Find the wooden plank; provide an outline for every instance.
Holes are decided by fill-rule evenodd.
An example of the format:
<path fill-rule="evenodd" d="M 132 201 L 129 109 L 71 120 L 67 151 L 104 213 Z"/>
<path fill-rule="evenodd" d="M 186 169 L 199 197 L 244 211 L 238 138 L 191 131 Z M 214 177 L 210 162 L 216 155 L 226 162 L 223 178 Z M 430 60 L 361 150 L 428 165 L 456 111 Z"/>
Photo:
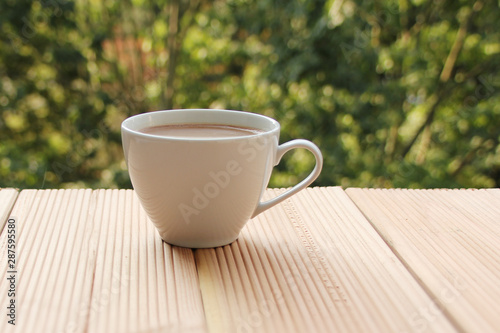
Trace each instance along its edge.
<path fill-rule="evenodd" d="M 4 227 L 7 220 L 10 214 L 12 208 L 18 195 L 18 191 L 16 189 L 8 188 L 0 188 L 0 231 L 3 232 Z"/>
<path fill-rule="evenodd" d="M 3 333 L 2 326 L 8 325 L 8 320 L 12 319 L 6 316 L 10 309 L 6 309 L 10 304 L 10 300 L 14 299 L 10 285 L 10 280 L 6 280 L 12 276 L 11 272 L 16 268 L 14 261 L 9 260 L 9 256 L 14 260 L 17 258 L 12 258 L 13 254 L 16 250 L 16 245 L 15 243 L 17 235 L 17 226 L 18 218 L 10 214 L 18 195 L 18 191 L 15 189 L 0 189 L 0 293 L 0 307 L 5 311 L 2 311 L 2 322 L 0 325 L 0 331 Z M 8 220 L 12 221 L 7 224 Z"/>
<path fill-rule="evenodd" d="M 498 314 L 500 307 L 500 193 L 499 189 L 481 190 L 449 190 L 359 189 L 347 189 L 348 194 L 402 261 L 460 330 L 468 332 L 498 332 L 500 321 Z"/>
<path fill-rule="evenodd" d="M 202 305 L 193 253 L 190 249 L 171 246 L 163 242 L 141 207 L 137 198 L 132 190 L 97 190 L 95 194 L 97 203 L 95 209 L 93 238 L 97 244 L 97 252 L 95 266 L 95 274 L 88 325 L 88 332 L 161 332 L 179 331 L 202 332 L 206 331 L 205 317 Z M 98 305 L 94 310 L 93 304 Z"/>
<path fill-rule="evenodd" d="M 17 292 L 18 318 L 14 328 L 4 320 L 0 321 L 0 332 L 137 332 L 180 331 L 205 332 L 206 328 L 200 295 L 194 258 L 192 250 L 172 247 L 162 242 L 140 206 L 132 190 L 24 190 L 20 194 L 12 212 L 18 219 L 17 233 L 19 246 Z M 8 304 L 7 294 L 2 292 L 0 296 L 0 304 Z M 1 278 L 0 290 L 6 290 L 7 279 Z M 0 241 L 6 242 L 3 234 Z"/>
<path fill-rule="evenodd" d="M 230 245 L 214 249 L 197 249 L 195 253 L 209 332 L 421 332 L 422 312 L 430 312 L 424 331 L 433 332 L 456 332 L 454 328 L 374 229 L 341 188 L 308 188 L 290 199 L 256 217 L 246 225 L 238 240 Z M 267 190 L 266 198 L 279 194 L 282 190 Z"/>
<path fill-rule="evenodd" d="M 77 332 L 85 331 L 87 318 L 85 308 L 81 306 L 91 295 L 93 266 L 88 240 L 93 225 L 87 221 L 92 190 L 22 190 L 11 213 L 17 218 L 16 277 L 16 326 L 8 325 L 6 320 L 0 321 L 0 332 L 64 332 L 68 331 Z M 2 306 L 8 301 L 6 293 L 1 292 L 0 299 Z M 6 279 L 2 278 L 0 284 L 0 290 L 6 290 Z"/>

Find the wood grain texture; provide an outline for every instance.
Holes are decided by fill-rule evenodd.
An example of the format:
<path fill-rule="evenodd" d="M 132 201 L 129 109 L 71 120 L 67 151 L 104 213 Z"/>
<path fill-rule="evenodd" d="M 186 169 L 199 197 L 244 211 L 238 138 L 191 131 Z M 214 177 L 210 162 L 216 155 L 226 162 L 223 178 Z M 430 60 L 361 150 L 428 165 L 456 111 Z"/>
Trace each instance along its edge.
<path fill-rule="evenodd" d="M 7 324 L 6 320 L 0 320 L 0 332 L 205 332 L 206 328 L 193 253 L 190 249 L 172 247 L 162 241 L 144 213 L 133 191 L 129 190 L 25 190 L 20 193 L 12 212 L 18 219 L 18 239 L 17 324 L 15 328 Z M 7 295 L 3 291 L 0 295 L 0 304 L 7 304 Z M 0 290 L 6 290 L 6 280 L 1 278 Z M 6 235 L 2 232 L 2 245 Z"/>
<path fill-rule="evenodd" d="M 198 249 L 195 254 L 209 332 L 421 332 L 421 312 L 432 310 L 432 316 L 425 324 L 425 332 L 452 332 L 456 331 L 425 291 L 399 260 L 341 188 L 308 188 L 290 199 L 258 216 L 248 223 L 237 241 L 230 245 L 213 249 Z M 281 190 L 268 190 L 265 197 L 275 196 Z"/>
<path fill-rule="evenodd" d="M 4 223 L 8 216 L 17 217 L 17 324 L 15 328 L 0 319 L 0 332 L 386 332 L 494 332 L 500 325 L 497 314 L 500 303 L 500 190 L 373 190 L 330 188 L 309 188 L 249 221 L 236 243 L 223 247 L 194 250 L 171 246 L 163 242 L 145 214 L 132 190 L 22 190 L 0 190 L 0 222 Z M 6 255 L 7 234 L 4 227 L 0 236 L 0 306 L 7 304 Z M 273 197 L 283 190 L 267 190 L 264 197 Z"/>
<path fill-rule="evenodd" d="M 87 237 L 92 227 L 91 223 L 87 223 L 87 213 L 90 202 L 91 190 L 46 190 L 42 191 L 32 190 L 25 190 L 20 193 L 12 212 L 17 219 L 16 246 L 17 263 L 16 300 L 17 309 L 16 327 L 11 327 L 5 320 L 0 321 L 0 332 L 27 332 L 42 331 L 61 332 L 72 331 L 81 332 L 85 330 L 87 318 L 85 313 L 86 307 L 84 301 L 88 300 L 91 292 L 93 268 L 89 261 Z M 0 296 L 0 304 L 7 304 L 7 295 L 3 292 Z M 4 290 L 4 279 L 2 279 L 0 289 Z"/>
<path fill-rule="evenodd" d="M 96 265 L 93 284 L 92 302 L 100 305 L 96 311 L 90 311 L 88 332 L 205 332 L 205 318 L 200 295 L 196 269 L 192 250 L 168 245 L 162 241 L 153 225 L 149 221 L 132 190 L 99 190 L 95 192 L 97 204 L 94 216 L 94 234 L 97 245 Z"/>
<path fill-rule="evenodd" d="M 14 261 L 9 261 L 9 255 L 13 255 L 12 251 L 15 251 L 15 244 L 8 244 L 8 234 L 15 243 L 16 233 L 11 233 L 17 229 L 17 224 L 18 223 L 10 224 L 16 226 L 16 228 L 9 228 L 7 221 L 12 217 L 16 223 L 18 219 L 10 213 L 18 196 L 18 191 L 15 189 L 0 189 L 0 308 L 2 309 L 1 314 L 0 332 L 3 332 L 2 327 L 6 325 L 11 318 L 7 317 L 8 310 L 6 306 L 10 306 L 10 299 L 9 295 L 11 292 L 10 281 L 6 279 L 12 275 L 6 272 L 10 272 L 13 270 L 9 266 Z"/>
<path fill-rule="evenodd" d="M 6 222 L 10 215 L 11 210 L 16 200 L 19 192 L 15 189 L 9 188 L 0 188 L 0 230 L 3 230 Z"/>
<path fill-rule="evenodd" d="M 353 188 L 345 190 L 348 194 L 411 273 L 437 302 L 438 306 L 461 331 L 470 332 L 498 332 L 500 325 L 499 311 L 500 307 L 500 189 L 478 190 L 451 190 L 359 189 Z M 421 314 L 418 325 L 425 328 L 437 308 Z"/>

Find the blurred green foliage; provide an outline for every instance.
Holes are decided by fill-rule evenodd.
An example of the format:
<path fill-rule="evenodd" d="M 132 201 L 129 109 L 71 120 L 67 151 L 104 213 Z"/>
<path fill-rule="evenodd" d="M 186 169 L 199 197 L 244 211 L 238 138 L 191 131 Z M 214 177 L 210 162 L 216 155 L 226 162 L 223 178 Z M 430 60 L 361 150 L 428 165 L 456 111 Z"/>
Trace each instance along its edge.
<path fill-rule="evenodd" d="M 120 124 L 125 117 L 144 112 L 168 108 L 224 108 L 256 112 L 276 118 L 282 125 L 282 141 L 298 138 L 311 139 L 322 149 L 325 159 L 324 170 L 315 185 L 386 187 L 500 187 L 500 46 L 499 3 L 492 1 L 440 0 L 390 0 L 386 1 L 320 0 L 229 0 L 225 1 L 189 0 L 101 0 L 3 0 L 0 6 L 0 187 L 37 188 L 70 187 L 130 187 L 121 147 Z M 315 161 L 306 151 L 298 150 L 286 155 L 273 174 L 270 186 L 290 186 L 308 173 Z"/>

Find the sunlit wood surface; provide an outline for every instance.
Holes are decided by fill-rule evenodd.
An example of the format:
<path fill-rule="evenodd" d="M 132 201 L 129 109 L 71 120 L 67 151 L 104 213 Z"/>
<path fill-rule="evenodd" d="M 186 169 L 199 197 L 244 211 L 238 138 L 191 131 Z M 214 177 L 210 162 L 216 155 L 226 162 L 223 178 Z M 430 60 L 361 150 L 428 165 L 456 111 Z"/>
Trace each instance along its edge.
<path fill-rule="evenodd" d="M 290 199 L 249 221 L 236 242 L 224 247 L 194 250 L 171 246 L 163 242 L 145 214 L 132 190 L 0 190 L 0 308 L 4 309 L 0 321 L 0 332 L 499 332 L 500 321 L 500 190 L 393 190 L 328 187 L 307 188 Z M 16 326 L 10 325 L 6 309 L 12 297 L 8 296 L 7 223 L 8 217 L 16 219 Z M 264 194 L 269 199 L 284 190 L 270 189 Z"/>

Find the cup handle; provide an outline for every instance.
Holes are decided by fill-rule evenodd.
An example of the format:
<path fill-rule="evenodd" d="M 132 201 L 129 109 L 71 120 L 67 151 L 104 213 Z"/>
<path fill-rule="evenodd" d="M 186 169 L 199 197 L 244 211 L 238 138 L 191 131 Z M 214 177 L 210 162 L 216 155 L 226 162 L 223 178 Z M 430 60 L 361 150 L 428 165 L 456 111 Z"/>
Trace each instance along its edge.
<path fill-rule="evenodd" d="M 288 198 L 310 185 L 319 175 L 321 171 L 323 163 L 323 160 L 321 152 L 315 144 L 307 140 L 301 139 L 295 139 L 278 146 L 275 158 L 275 165 L 279 164 L 282 157 L 285 153 L 292 149 L 300 148 L 304 148 L 310 151 L 314 155 L 316 162 L 315 166 L 311 173 L 304 179 L 296 185 L 287 191 L 276 197 L 265 202 L 260 202 L 253 213 L 252 218 Z"/>

